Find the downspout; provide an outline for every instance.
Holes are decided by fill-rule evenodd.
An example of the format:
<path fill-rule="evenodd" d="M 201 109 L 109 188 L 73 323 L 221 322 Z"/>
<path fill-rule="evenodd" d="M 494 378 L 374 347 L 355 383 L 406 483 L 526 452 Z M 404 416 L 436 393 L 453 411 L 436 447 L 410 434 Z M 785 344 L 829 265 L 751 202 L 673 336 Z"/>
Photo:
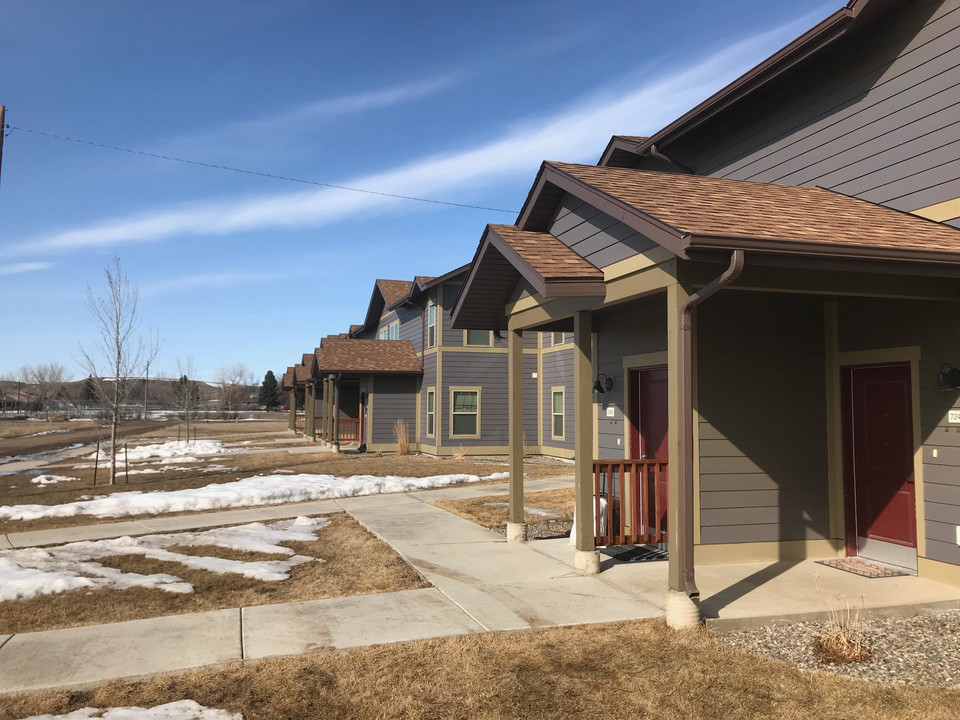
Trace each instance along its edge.
<path fill-rule="evenodd" d="M 744 267 L 744 250 L 734 250 L 731 255 L 729 267 L 722 274 L 693 294 L 682 304 L 680 311 L 680 337 L 679 360 L 682 376 L 679 395 L 681 414 L 679 445 L 681 449 L 678 465 L 678 475 L 682 483 L 681 494 L 682 506 L 678 515 L 681 520 L 681 528 L 677 528 L 683 537 L 680 565 L 682 590 L 691 598 L 698 598 L 700 594 L 695 581 L 693 511 L 694 507 L 693 446 L 693 391 L 692 368 L 692 311 L 698 305 L 738 278 Z"/>
<path fill-rule="evenodd" d="M 652 144 L 647 150 L 647 154 L 655 158 L 679 168 L 688 174 L 696 174 L 693 169 L 686 165 L 670 158 L 664 154 L 657 148 L 656 144 Z"/>

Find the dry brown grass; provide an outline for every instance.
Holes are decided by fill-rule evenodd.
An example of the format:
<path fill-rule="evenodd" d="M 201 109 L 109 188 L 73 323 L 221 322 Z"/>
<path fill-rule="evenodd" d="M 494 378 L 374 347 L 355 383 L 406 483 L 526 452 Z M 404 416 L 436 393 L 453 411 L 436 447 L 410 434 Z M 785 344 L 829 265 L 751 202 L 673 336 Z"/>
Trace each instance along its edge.
<path fill-rule="evenodd" d="M 93 690 L 41 692 L 0 697 L 0 705 L 12 719 L 42 713 L 63 713 L 87 706 L 152 706 L 189 697 L 204 705 L 242 713 L 246 720 L 289 720 L 353 718 L 526 718 L 531 720 L 580 717 L 645 718 L 828 720 L 867 718 L 874 720 L 944 720 L 957 717 L 960 689 L 886 688 L 825 673 L 800 671 L 785 664 L 722 645 L 703 632 L 677 633 L 658 622 L 643 621 L 506 634 L 486 634 L 366 648 L 340 653 L 265 660 L 252 665 L 234 665 L 135 682 L 113 681 Z"/>
<path fill-rule="evenodd" d="M 93 468 L 74 470 L 72 466 L 91 462 L 77 458 L 44 467 L 42 472 L 77 477 L 80 481 L 41 487 L 31 484 L 32 475 L 23 474 L 0 477 L 0 505 L 38 504 L 51 505 L 72 502 L 82 497 L 135 490 L 147 492 L 194 488 L 216 483 L 224 483 L 257 474 L 269 474 L 281 469 L 297 473 L 345 476 L 366 474 L 378 476 L 395 475 L 411 477 L 462 473 L 483 476 L 506 470 L 506 466 L 493 463 L 480 463 L 469 460 L 457 461 L 423 455 L 398 456 L 388 455 L 379 457 L 329 453 L 315 454 L 292 454 L 285 449 L 268 451 L 219 456 L 178 471 L 169 471 L 158 474 L 130 474 L 128 484 L 124 474 L 119 474 L 117 486 L 93 485 Z M 0 520 L 0 533 L 74 526 L 111 521 L 85 516 L 63 518 L 44 518 L 30 521 Z M 531 464 L 524 469 L 532 478 L 568 475 L 572 471 L 568 466 Z M 218 464 L 237 469 L 232 471 L 202 472 L 209 464 Z M 164 468 L 158 463 L 145 463 L 130 468 Z M 154 441 L 146 437 L 141 444 Z"/>
<path fill-rule="evenodd" d="M 507 501 L 507 495 L 492 495 L 481 497 L 434 501 L 431 504 L 470 521 L 491 529 L 505 526 L 508 519 L 508 507 L 491 506 L 486 503 L 498 503 Z M 548 518 L 525 512 L 525 522 L 530 523 L 569 523 L 573 521 L 574 503 L 574 488 L 524 493 L 524 507 L 533 507 L 557 511 L 559 518 Z"/>
<path fill-rule="evenodd" d="M 97 422 L 93 420 L 77 421 L 66 421 L 50 420 L 48 421 L 0 421 L 0 438 L 26 437 L 42 432 L 65 430 L 67 431 L 85 429 L 96 426 Z"/>
<path fill-rule="evenodd" d="M 421 577 L 387 545 L 362 528 L 354 519 L 344 514 L 330 516 L 331 524 L 320 530 L 316 541 L 283 543 L 298 554 L 322 558 L 325 562 L 312 562 L 293 567 L 288 580 L 272 582 L 255 580 L 234 574 L 216 574 L 188 568 L 183 565 L 131 555 L 101 559 L 100 564 L 125 571 L 146 574 L 167 572 L 195 585 L 193 594 L 178 594 L 150 588 L 79 590 L 21 600 L 0 602 L 0 633 L 7 634 L 104 623 L 227 608 L 359 595 L 428 587 Z M 169 549 L 185 554 L 202 554 L 244 561 L 277 559 L 283 556 L 233 550 L 217 547 L 178 547 Z"/>

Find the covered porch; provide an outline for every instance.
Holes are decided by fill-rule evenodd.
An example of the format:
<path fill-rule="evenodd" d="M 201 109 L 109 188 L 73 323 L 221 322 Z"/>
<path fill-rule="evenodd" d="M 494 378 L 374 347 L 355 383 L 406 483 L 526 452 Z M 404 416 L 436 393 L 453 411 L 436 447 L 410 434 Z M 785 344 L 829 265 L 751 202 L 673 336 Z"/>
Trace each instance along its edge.
<path fill-rule="evenodd" d="M 954 537 L 958 506 L 956 405 L 960 383 L 960 342 L 951 331 L 960 319 L 960 233 L 950 228 L 822 190 L 546 163 L 516 226 L 487 226 L 453 313 L 455 327 L 507 327 L 510 352 L 511 513 L 508 539 L 523 541 L 520 397 L 524 380 L 518 360 L 524 331 L 572 331 L 574 343 L 574 419 L 577 517 L 572 565 L 583 575 L 608 570 L 598 545 L 668 543 L 670 557 L 662 574 L 668 623 L 684 627 L 713 611 L 701 582 L 708 566 L 763 562 L 736 582 L 764 586 L 789 569 L 820 558 L 861 558 L 929 579 L 960 585 L 960 550 Z M 589 243 L 618 227 L 632 243 L 605 265 Z M 884 438 L 863 455 L 863 437 Z M 737 594 L 720 587 L 708 597 Z"/>

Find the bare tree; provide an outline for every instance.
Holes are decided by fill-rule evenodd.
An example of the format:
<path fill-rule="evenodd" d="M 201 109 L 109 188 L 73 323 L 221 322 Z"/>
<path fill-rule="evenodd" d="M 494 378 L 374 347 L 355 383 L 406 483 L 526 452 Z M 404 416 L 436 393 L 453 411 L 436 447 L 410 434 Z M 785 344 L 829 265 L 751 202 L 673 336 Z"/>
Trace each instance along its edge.
<path fill-rule="evenodd" d="M 94 381 L 97 393 L 107 411 L 110 421 L 110 437 L 108 455 L 110 462 L 110 485 L 115 483 L 119 431 L 123 418 L 123 407 L 129 398 L 134 380 L 142 375 L 146 367 L 158 355 L 160 343 L 155 333 L 145 339 L 139 332 L 140 319 L 138 310 L 139 290 L 132 284 L 122 268 L 119 257 L 115 256 L 111 264 L 104 268 L 105 286 L 100 293 L 95 293 L 88 285 L 87 292 L 88 307 L 97 332 L 97 338 L 91 346 L 80 348 L 83 365 Z"/>
<path fill-rule="evenodd" d="M 53 362 L 30 366 L 26 365 L 21 367 L 17 372 L 17 379 L 30 387 L 32 398 L 32 403 L 37 410 L 45 410 L 49 401 L 57 397 L 62 390 L 65 382 L 70 379 L 64 366 Z"/>
<path fill-rule="evenodd" d="M 220 389 L 221 409 L 232 412 L 240 407 L 247 391 L 255 382 L 255 375 L 244 364 L 238 363 L 228 367 L 221 367 L 217 374 L 217 383 Z"/>
<path fill-rule="evenodd" d="M 186 426 L 186 437 L 189 441 L 191 420 L 195 417 L 200 401 L 200 392 L 196 381 L 192 379 L 196 373 L 192 360 L 188 358 L 186 362 L 177 361 L 177 371 L 178 379 L 173 381 L 173 392 L 174 404 Z"/>

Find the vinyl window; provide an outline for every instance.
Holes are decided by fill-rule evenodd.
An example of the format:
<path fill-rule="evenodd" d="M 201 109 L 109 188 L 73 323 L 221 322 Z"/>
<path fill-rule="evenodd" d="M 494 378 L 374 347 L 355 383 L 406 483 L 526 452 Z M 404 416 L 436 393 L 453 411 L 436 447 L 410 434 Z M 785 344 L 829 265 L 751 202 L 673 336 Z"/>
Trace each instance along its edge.
<path fill-rule="evenodd" d="M 492 346 L 492 331 L 486 330 L 465 330 L 464 344 L 468 346 L 479 346 L 488 347 Z"/>
<path fill-rule="evenodd" d="M 389 327 L 389 340 L 399 340 L 399 322 L 393 322 Z"/>
<path fill-rule="evenodd" d="M 437 334 L 437 305 L 430 304 L 427 309 L 427 347 L 431 348 L 436 346 Z"/>
<path fill-rule="evenodd" d="M 565 388 L 554 388 L 552 391 L 552 439 L 564 439 L 564 422 Z"/>
<path fill-rule="evenodd" d="M 428 437 L 435 437 L 435 390 L 432 388 L 427 390 L 427 409 L 426 413 L 427 417 L 427 422 L 426 433 Z"/>
<path fill-rule="evenodd" d="M 552 345 L 555 346 L 559 345 L 564 344 L 565 340 L 565 334 L 562 332 L 551 332 L 552 340 Z"/>
<path fill-rule="evenodd" d="M 389 339 L 388 338 L 388 329 L 384 328 L 379 331 L 378 335 L 378 339 L 383 340 Z"/>
<path fill-rule="evenodd" d="M 450 408 L 451 412 L 450 433 L 451 437 L 480 437 L 480 388 L 471 389 L 465 388 L 451 388 L 451 399 Z"/>

